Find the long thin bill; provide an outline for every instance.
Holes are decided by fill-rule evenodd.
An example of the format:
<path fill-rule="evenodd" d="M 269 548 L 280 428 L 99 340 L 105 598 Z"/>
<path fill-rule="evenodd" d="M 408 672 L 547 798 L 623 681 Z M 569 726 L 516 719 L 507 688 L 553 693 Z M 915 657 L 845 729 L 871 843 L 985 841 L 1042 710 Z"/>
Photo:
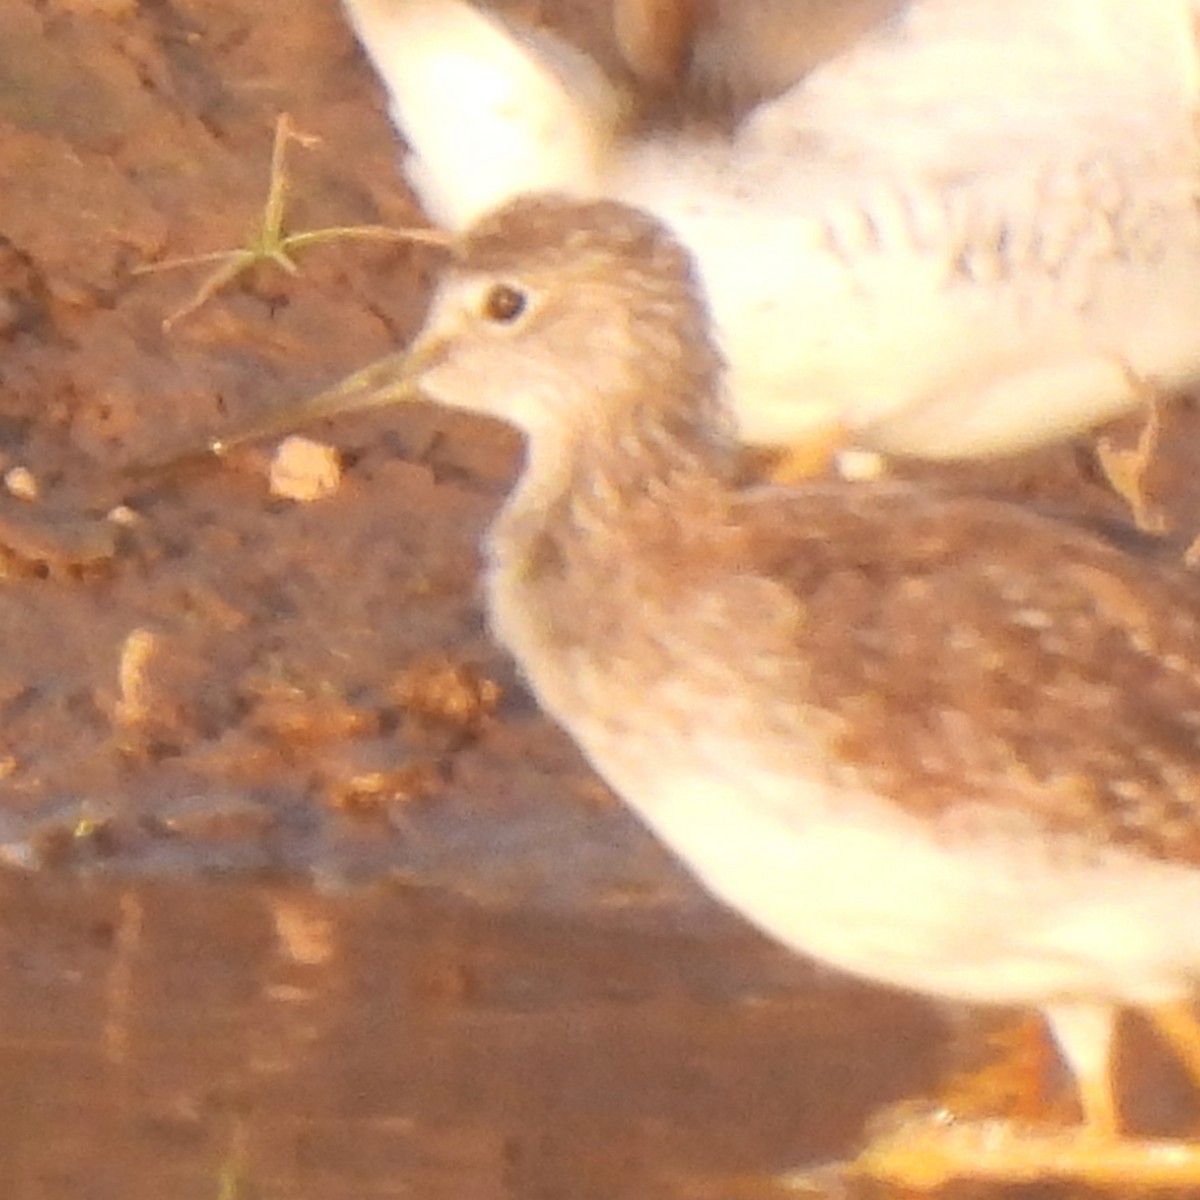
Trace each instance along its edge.
<path fill-rule="evenodd" d="M 354 411 L 361 411 L 414 399 L 417 395 L 410 353 L 405 352 L 380 359 L 327 390 L 301 402 L 269 413 L 257 421 L 210 440 L 207 444 L 207 452 L 219 457 L 246 443 L 281 436 L 319 420 Z"/>
<path fill-rule="evenodd" d="M 251 422 L 200 444 L 192 443 L 154 458 L 133 463 L 122 469 L 121 475 L 138 480 L 152 479 L 223 457 L 235 448 L 256 441 L 283 436 L 320 419 L 416 399 L 419 394 L 418 382 L 422 366 L 438 355 L 438 348 L 426 346 L 422 352 L 414 348 L 378 360 L 329 389 L 299 403 L 278 408 Z"/>

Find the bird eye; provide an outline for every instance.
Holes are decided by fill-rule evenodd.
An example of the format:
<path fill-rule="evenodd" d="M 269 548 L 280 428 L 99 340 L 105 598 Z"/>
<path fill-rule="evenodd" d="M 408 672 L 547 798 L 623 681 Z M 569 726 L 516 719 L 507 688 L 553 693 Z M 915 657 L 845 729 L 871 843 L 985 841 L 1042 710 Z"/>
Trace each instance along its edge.
<path fill-rule="evenodd" d="M 512 323 L 520 317 L 527 307 L 528 297 L 524 291 L 510 284 L 496 284 L 488 290 L 483 300 L 482 313 L 488 320 L 502 324 Z"/>

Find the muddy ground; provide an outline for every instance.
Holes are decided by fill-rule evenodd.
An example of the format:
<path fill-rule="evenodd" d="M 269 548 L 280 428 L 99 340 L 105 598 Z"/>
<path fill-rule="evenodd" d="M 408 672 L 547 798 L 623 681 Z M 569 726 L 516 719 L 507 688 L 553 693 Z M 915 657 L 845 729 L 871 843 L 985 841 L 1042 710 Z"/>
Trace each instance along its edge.
<path fill-rule="evenodd" d="M 146 477 L 127 470 L 308 394 L 403 341 L 418 322 L 437 252 L 398 244 L 338 243 L 306 251 L 297 277 L 263 266 L 165 330 L 204 272 L 136 273 L 140 263 L 242 244 L 262 208 L 274 122 L 285 111 L 312 143 L 293 146 L 290 227 L 424 223 L 404 185 L 381 93 L 332 0 L 0 0 L 0 625 L 0 896 L 0 1169 L 5 1197 L 205 1197 L 575 1197 L 768 1195 L 767 1171 L 847 1152 L 873 1110 L 931 1085 L 949 1058 L 951 1015 L 812 970 L 717 913 L 587 771 L 569 742 L 542 719 L 484 632 L 476 583 L 476 542 L 513 474 L 517 445 L 508 430 L 424 408 L 346 420 L 317 434 L 338 447 L 346 470 L 336 495 L 308 505 L 271 497 L 265 480 L 270 447 Z M 967 486 L 1066 503 L 1121 524 L 1128 514 L 1100 479 L 1089 441 L 959 475 Z M 1180 404 L 1150 480 L 1182 546 L 1200 525 L 1197 415 Z M 609 55 L 604 4 L 514 4 Z M 1188 1102 L 1169 1082 L 1134 1100 L 1169 1127 Z"/>

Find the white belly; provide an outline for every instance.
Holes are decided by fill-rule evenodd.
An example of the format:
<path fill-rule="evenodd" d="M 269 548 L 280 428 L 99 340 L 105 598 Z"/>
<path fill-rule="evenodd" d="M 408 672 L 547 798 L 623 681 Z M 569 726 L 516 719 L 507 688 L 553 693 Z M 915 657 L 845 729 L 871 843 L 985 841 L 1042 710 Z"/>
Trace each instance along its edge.
<path fill-rule="evenodd" d="M 787 787 L 732 760 L 736 783 L 716 776 L 664 771 L 629 794 L 638 813 L 713 894 L 769 935 L 792 948 L 862 977 L 929 994 L 976 1002 L 1044 1005 L 1079 998 L 1149 1005 L 1185 995 L 1200 972 L 1200 869 L 1170 867 L 1115 854 L 1099 860 L 1053 860 L 1031 827 L 937 839 L 928 825 L 877 802 L 836 798 L 792 784 Z M 619 787 L 625 770 L 618 766 L 609 779 Z"/>

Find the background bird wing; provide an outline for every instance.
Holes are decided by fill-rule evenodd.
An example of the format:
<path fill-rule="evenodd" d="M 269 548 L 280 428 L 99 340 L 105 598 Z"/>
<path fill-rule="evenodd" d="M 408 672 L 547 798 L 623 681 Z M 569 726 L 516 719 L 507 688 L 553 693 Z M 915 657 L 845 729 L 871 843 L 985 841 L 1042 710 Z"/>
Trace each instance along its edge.
<path fill-rule="evenodd" d="M 598 68 L 583 55 L 549 38 L 525 39 L 498 18 L 462 0 L 345 0 L 346 14 L 390 95 L 392 118 L 410 146 L 409 179 L 428 214 L 445 227 L 460 229 L 488 210 L 525 191 L 560 190 L 588 194 L 594 186 L 620 111 L 619 99 Z"/>

